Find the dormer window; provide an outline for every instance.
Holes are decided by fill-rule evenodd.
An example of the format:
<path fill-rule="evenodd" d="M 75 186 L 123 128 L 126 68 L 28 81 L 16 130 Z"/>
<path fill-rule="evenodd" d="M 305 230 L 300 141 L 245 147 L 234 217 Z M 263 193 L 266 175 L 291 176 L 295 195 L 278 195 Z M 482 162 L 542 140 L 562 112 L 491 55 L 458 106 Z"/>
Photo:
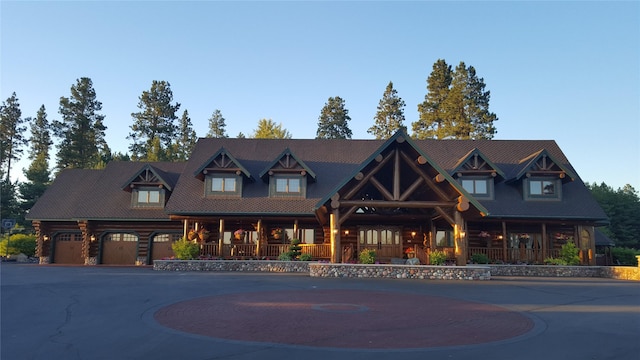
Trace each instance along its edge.
<path fill-rule="evenodd" d="M 476 195 L 483 196 L 487 196 L 489 193 L 487 179 L 462 179 L 461 182 L 464 189 L 471 194 Z"/>
<path fill-rule="evenodd" d="M 165 194 L 164 189 L 157 188 L 143 187 L 139 187 L 132 190 L 132 206 L 139 208 L 161 208 L 164 206 L 164 202 Z"/>
<path fill-rule="evenodd" d="M 271 196 L 276 197 L 305 197 L 306 193 L 306 183 L 301 175 L 273 175 L 271 183 Z"/>
<path fill-rule="evenodd" d="M 206 177 L 206 196 L 241 196 L 241 186 L 242 180 L 240 176 L 227 174 L 208 174 Z"/>
<path fill-rule="evenodd" d="M 530 200 L 559 200 L 561 195 L 561 179 L 539 178 L 529 178 L 524 181 L 525 191 L 525 197 Z"/>

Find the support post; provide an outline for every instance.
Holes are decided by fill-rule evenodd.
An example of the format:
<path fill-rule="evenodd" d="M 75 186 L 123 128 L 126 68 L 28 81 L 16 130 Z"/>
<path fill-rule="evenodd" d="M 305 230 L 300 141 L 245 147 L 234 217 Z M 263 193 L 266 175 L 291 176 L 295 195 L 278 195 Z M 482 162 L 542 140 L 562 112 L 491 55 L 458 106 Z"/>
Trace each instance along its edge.
<path fill-rule="evenodd" d="M 223 242 L 224 232 L 225 228 L 224 219 L 221 218 L 219 221 L 219 231 L 218 250 L 218 254 L 220 258 L 223 258 Z"/>
<path fill-rule="evenodd" d="M 334 209 L 330 216 L 330 231 L 331 253 L 331 263 L 341 263 L 341 246 L 340 241 L 339 218 L 339 209 Z"/>

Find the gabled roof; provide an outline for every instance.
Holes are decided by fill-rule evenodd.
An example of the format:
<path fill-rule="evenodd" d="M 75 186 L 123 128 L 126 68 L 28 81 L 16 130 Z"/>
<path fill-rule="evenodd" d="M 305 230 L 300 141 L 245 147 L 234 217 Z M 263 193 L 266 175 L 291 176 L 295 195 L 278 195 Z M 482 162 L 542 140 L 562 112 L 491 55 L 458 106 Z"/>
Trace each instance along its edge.
<path fill-rule="evenodd" d="M 258 176 L 264 180 L 266 175 L 271 171 L 278 169 L 278 165 L 285 167 L 287 166 L 292 169 L 299 168 L 305 171 L 308 176 L 314 180 L 316 179 L 316 175 L 310 168 L 287 147 L 284 151 L 280 154 L 268 165 L 265 168 Z M 290 158 L 294 159 L 295 163 L 290 163 Z"/>
<path fill-rule="evenodd" d="M 194 176 L 198 177 L 202 177 L 204 169 L 211 168 L 212 163 L 218 169 L 230 168 L 232 165 L 236 168 L 249 179 L 251 178 L 251 173 L 243 166 L 241 162 L 236 159 L 228 150 L 223 147 L 221 147 L 215 154 L 202 163 L 202 164 L 198 169 L 193 172 Z M 220 162 L 215 161 L 220 157 Z M 229 162 L 224 158 L 228 158 Z"/>
<path fill-rule="evenodd" d="M 165 172 L 149 164 L 144 164 L 138 172 L 137 172 L 123 184 L 122 189 L 126 191 L 131 191 L 131 188 L 135 185 L 163 185 L 166 189 L 170 191 L 172 190 L 172 186 L 164 179 L 168 175 Z"/>
<path fill-rule="evenodd" d="M 577 177 L 571 170 L 564 166 L 557 160 L 545 149 L 542 149 L 520 160 L 519 162 L 522 166 L 520 170 L 513 179 L 518 180 L 526 174 L 532 172 L 537 173 L 548 174 L 557 173 L 565 181 L 569 180 L 574 181 Z M 538 165 L 539 161 L 543 161 L 546 168 L 542 168 Z M 565 180 L 564 174 L 568 175 L 569 179 Z M 551 170 L 556 167 L 560 170 L 556 171 Z M 550 163 L 547 163 L 546 159 L 550 159 Z"/>
<path fill-rule="evenodd" d="M 473 173 L 473 171 L 481 170 L 482 167 L 489 167 L 497 175 L 504 179 L 505 175 L 503 171 L 495 164 L 481 151 L 476 147 L 463 156 L 458 162 L 455 167 L 451 172 L 452 176 L 453 175 L 464 170 Z M 480 165 L 480 169 L 474 162 L 478 158 L 482 159 L 485 163 Z M 464 169 L 465 166 L 469 167 L 471 171 Z"/>
<path fill-rule="evenodd" d="M 462 195 L 468 199 L 476 207 L 480 213 L 484 215 L 488 214 L 488 210 L 468 193 L 464 188 L 422 150 L 416 144 L 404 131 L 397 131 L 392 137 L 387 140 L 363 162 L 350 173 L 345 176 L 341 182 L 328 193 L 315 205 L 314 210 L 318 209 L 326 203 L 335 194 L 368 165 L 381 155 L 383 151 L 390 147 L 395 142 L 406 142 L 423 158 L 423 162 L 430 165 L 453 187 Z"/>

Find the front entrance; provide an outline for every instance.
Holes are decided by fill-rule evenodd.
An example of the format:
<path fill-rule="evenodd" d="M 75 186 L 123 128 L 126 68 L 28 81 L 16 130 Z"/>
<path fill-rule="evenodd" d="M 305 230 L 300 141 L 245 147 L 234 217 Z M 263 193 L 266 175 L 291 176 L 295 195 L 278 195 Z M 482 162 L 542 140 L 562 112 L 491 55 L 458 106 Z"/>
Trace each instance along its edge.
<path fill-rule="evenodd" d="M 111 234 L 107 234 L 103 240 L 102 255 L 102 264 L 110 264 L 133 265 L 135 264 L 137 257 L 138 239 L 137 235 L 125 233 L 115 233 Z"/>
<path fill-rule="evenodd" d="M 54 263 L 63 264 L 84 264 L 84 259 L 82 256 L 82 237 L 80 233 L 64 233 L 56 235 L 54 240 L 55 242 Z"/>
<path fill-rule="evenodd" d="M 376 259 L 381 262 L 389 262 L 393 258 L 402 258 L 403 256 L 401 236 L 401 227 L 396 227 L 377 226 L 373 227 L 360 227 L 358 233 L 358 254 L 364 249 L 376 249 Z"/>

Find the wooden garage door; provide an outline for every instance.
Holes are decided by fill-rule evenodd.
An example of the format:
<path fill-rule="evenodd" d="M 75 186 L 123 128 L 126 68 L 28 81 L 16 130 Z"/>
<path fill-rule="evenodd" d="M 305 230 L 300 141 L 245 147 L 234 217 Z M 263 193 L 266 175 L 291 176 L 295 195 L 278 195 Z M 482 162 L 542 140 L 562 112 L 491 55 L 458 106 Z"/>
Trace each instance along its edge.
<path fill-rule="evenodd" d="M 121 233 L 115 233 L 106 235 L 103 241 L 102 256 L 102 264 L 111 264 L 134 265 L 137 258 L 138 238 L 135 234 Z"/>
<path fill-rule="evenodd" d="M 54 263 L 63 264 L 84 264 L 84 259 L 82 256 L 82 239 L 81 234 L 68 233 L 57 234 L 54 240 L 55 242 L 55 248 Z"/>
<path fill-rule="evenodd" d="M 160 260 L 164 258 L 170 258 L 174 256 L 174 253 L 172 249 L 172 244 L 181 238 L 182 234 L 158 234 L 153 237 L 152 260 Z"/>

